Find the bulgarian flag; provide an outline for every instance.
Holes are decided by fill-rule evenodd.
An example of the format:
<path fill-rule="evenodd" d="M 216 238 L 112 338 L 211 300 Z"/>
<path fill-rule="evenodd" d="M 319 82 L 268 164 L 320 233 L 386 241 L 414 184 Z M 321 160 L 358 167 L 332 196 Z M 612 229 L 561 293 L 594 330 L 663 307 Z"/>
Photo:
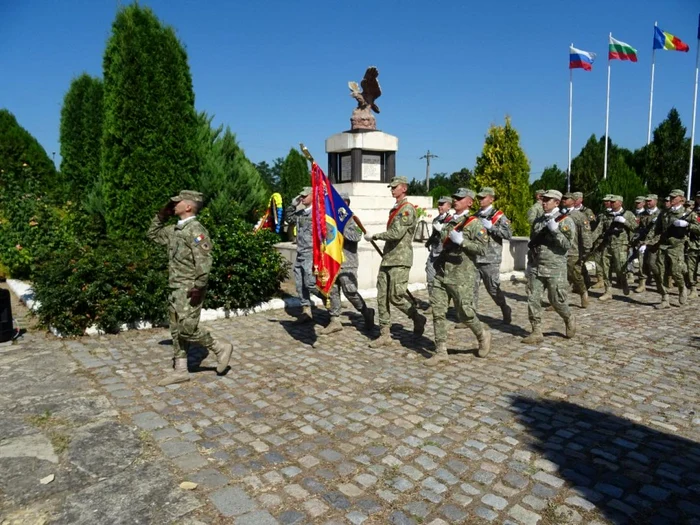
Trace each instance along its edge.
<path fill-rule="evenodd" d="M 666 50 L 688 52 L 689 50 L 689 45 L 680 40 L 679 38 L 667 32 L 662 31 L 658 26 L 655 26 L 654 36 L 653 49 L 662 49 Z"/>
<path fill-rule="evenodd" d="M 609 37 L 609 60 L 628 60 L 633 62 L 637 62 L 637 50 L 629 45 L 610 36 Z"/>

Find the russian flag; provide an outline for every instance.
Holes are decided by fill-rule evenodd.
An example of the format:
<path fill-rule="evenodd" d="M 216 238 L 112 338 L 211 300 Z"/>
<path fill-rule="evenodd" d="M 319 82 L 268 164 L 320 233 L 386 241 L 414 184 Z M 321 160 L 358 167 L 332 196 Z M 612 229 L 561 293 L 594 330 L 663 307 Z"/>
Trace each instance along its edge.
<path fill-rule="evenodd" d="M 569 69 L 581 68 L 589 72 L 592 68 L 592 65 L 595 59 L 596 55 L 595 53 L 585 51 L 577 49 L 570 45 L 570 58 Z"/>

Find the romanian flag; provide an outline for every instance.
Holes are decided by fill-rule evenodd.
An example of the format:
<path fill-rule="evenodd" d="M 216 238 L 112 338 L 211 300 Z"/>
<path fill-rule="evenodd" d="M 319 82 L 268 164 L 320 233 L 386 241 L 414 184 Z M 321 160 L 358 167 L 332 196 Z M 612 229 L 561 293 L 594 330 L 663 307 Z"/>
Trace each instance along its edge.
<path fill-rule="evenodd" d="M 666 50 L 688 52 L 689 50 L 689 45 L 683 42 L 677 37 L 667 32 L 662 31 L 659 27 L 655 26 L 654 36 L 653 49 L 662 49 Z"/>
<path fill-rule="evenodd" d="M 628 60 L 633 62 L 637 62 L 637 50 L 629 45 L 621 41 L 619 41 L 610 36 L 609 39 L 609 60 Z"/>
<path fill-rule="evenodd" d="M 262 229 L 270 230 L 279 234 L 281 225 L 283 212 L 282 201 L 282 196 L 278 193 L 273 193 L 270 199 L 269 205 L 265 213 L 258 223 L 254 230 L 256 232 Z"/>
<path fill-rule="evenodd" d="M 581 50 L 577 49 L 570 45 L 570 58 L 569 69 L 581 68 L 589 72 L 592 68 L 593 61 L 595 60 L 596 54 L 594 53 Z"/>
<path fill-rule="evenodd" d="M 312 182 L 312 227 L 313 249 L 313 268 L 318 288 L 327 298 L 338 275 L 343 259 L 344 230 L 353 213 L 332 185 L 317 163 L 313 161 L 311 174 Z"/>

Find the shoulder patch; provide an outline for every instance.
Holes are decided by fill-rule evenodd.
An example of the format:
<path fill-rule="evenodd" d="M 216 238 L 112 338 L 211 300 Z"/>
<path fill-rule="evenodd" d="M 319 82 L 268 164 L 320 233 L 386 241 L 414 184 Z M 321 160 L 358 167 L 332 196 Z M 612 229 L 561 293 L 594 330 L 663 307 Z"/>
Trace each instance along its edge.
<path fill-rule="evenodd" d="M 563 225 L 562 223 L 561 230 L 564 231 L 566 231 L 565 232 L 570 230 L 570 226 L 569 228 L 568 224 L 564 223 Z"/>
<path fill-rule="evenodd" d="M 487 235 L 487 232 L 485 228 L 481 227 L 477 234 L 477 237 L 481 237 Z"/>

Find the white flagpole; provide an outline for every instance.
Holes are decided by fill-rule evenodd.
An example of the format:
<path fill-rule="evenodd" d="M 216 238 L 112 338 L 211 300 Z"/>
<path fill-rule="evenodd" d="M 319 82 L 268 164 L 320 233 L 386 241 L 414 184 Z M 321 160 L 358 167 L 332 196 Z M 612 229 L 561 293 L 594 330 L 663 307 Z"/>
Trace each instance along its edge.
<path fill-rule="evenodd" d="M 610 76 L 611 70 L 610 63 L 610 55 L 608 58 L 607 91 L 606 108 L 605 138 L 605 145 L 604 166 L 604 170 L 603 179 L 605 180 L 607 177 L 608 143 L 609 117 L 610 93 Z M 610 32 L 609 34 L 610 38 L 612 35 Z"/>
<path fill-rule="evenodd" d="M 568 158 L 567 181 L 567 192 L 571 192 L 571 168 L 572 146 L 572 107 L 573 95 L 572 70 L 570 66 L 569 71 L 570 71 L 569 102 L 569 124 L 568 147 Z M 570 46 L 573 47 L 573 42 Z"/>
<path fill-rule="evenodd" d="M 693 114 L 691 131 L 690 152 L 689 172 L 688 176 L 687 195 L 687 199 L 690 200 L 691 198 L 692 170 L 693 172 L 693 159 L 695 135 L 696 113 L 697 105 L 698 83 L 698 72 L 700 65 L 700 38 L 697 39 L 696 59 L 695 80 L 694 93 Z M 699 21 L 698 36 L 700 37 L 700 16 Z M 697 187 L 695 191 L 699 191 Z"/>
<path fill-rule="evenodd" d="M 651 77 L 650 99 L 649 106 L 648 130 L 647 141 L 647 146 L 650 142 L 651 138 L 652 116 L 653 97 L 654 85 L 655 61 L 655 46 L 653 46 L 652 54 Z M 654 37 L 655 39 L 656 32 L 657 22 L 655 22 L 654 27 Z"/>

